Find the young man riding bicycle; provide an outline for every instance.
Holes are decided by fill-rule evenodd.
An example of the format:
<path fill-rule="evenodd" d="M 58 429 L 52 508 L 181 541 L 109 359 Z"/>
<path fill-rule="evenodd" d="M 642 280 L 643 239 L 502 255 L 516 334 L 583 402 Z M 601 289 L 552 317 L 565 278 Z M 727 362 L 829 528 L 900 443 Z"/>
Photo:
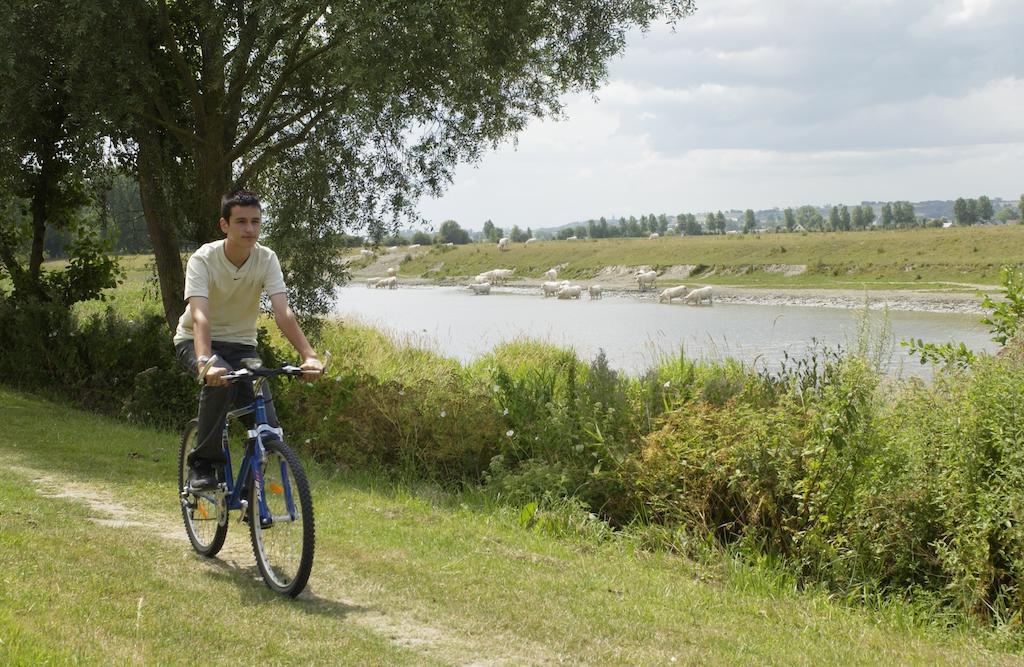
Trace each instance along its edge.
<path fill-rule="evenodd" d="M 261 294 L 266 291 L 277 326 L 302 357 L 301 367 L 317 378 L 324 368 L 289 307 L 281 266 L 275 253 L 258 242 L 262 212 L 261 202 L 255 194 L 246 190 L 236 190 L 223 198 L 219 225 L 226 238 L 201 246 L 190 258 L 187 265 L 184 297 L 188 305 L 179 320 L 174 338 L 177 360 L 191 373 L 198 375 L 212 358 L 214 362 L 205 375 L 199 404 L 197 447 L 189 458 L 189 484 L 194 490 L 212 488 L 218 484 L 217 471 L 225 464 L 221 442 L 226 412 L 233 402 L 252 402 L 252 388 L 247 383 L 231 384 L 222 379 L 225 374 L 241 366 L 244 360 L 256 357 L 256 322 L 259 314 Z M 278 424 L 268 385 L 263 384 L 268 422 L 275 428 Z"/>

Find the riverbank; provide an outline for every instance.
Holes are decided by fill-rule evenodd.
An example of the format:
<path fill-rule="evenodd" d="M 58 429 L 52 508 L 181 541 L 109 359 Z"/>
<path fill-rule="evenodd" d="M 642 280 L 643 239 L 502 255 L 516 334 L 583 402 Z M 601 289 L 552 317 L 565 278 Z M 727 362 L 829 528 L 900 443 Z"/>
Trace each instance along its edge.
<path fill-rule="evenodd" d="M 981 304 L 986 294 L 996 298 L 1001 294 L 998 285 L 964 285 L 958 288 L 911 289 L 778 287 L 760 287 L 745 285 L 713 284 L 716 302 L 737 304 L 861 309 L 866 305 L 873 310 L 888 309 L 892 311 L 973 314 L 985 314 Z M 578 281 L 585 286 L 599 283 L 607 296 L 655 300 L 661 288 L 640 293 L 632 276 L 606 276 L 607 280 Z M 420 286 L 454 286 L 468 284 L 473 280 L 452 278 L 436 280 L 405 276 L 399 271 L 400 284 Z M 539 291 L 542 280 L 511 280 L 506 286 L 495 286 L 495 290 Z M 354 274 L 354 283 L 376 276 L 373 271 L 361 271 Z M 693 286 L 698 287 L 708 283 L 694 281 Z M 681 284 L 676 279 L 671 284 Z"/>
<path fill-rule="evenodd" d="M 557 268 L 559 277 L 585 286 L 596 283 L 613 292 L 638 293 L 634 275 L 639 271 L 656 270 L 659 289 L 684 283 L 689 286 L 713 285 L 722 301 L 771 305 L 799 305 L 813 307 L 861 308 L 866 297 L 872 307 L 927 312 L 981 313 L 980 304 L 985 294 L 997 294 L 1001 266 L 1016 265 L 1024 250 L 1024 225 L 802 234 L 778 234 L 586 240 L 576 242 L 548 241 L 513 245 L 501 252 L 495 244 L 479 243 L 453 247 L 429 246 L 380 249 L 371 257 L 354 255 L 348 259 L 359 277 L 385 275 L 389 268 L 397 270 L 401 280 L 420 279 L 430 284 L 464 284 L 480 272 L 502 267 L 515 270 L 513 285 L 524 288 L 537 287 L 548 269 Z"/>

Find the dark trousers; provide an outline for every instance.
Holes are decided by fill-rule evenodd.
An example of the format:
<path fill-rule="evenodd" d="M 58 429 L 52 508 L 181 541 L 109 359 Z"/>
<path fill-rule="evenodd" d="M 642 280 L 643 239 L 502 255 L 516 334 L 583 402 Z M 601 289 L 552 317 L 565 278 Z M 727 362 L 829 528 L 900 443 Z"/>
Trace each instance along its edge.
<path fill-rule="evenodd" d="M 240 407 L 251 404 L 254 399 L 252 384 L 248 382 L 236 382 L 223 387 L 203 386 L 200 395 L 198 421 L 197 447 L 189 457 L 189 464 L 196 460 L 217 464 L 225 464 L 222 446 L 222 436 L 226 415 L 230 407 Z M 231 371 L 242 366 L 243 359 L 257 358 L 255 346 L 236 343 L 212 341 L 212 352 L 217 358 L 214 365 Z M 198 374 L 198 369 L 193 341 L 183 341 L 175 346 L 177 360 L 194 378 Z M 264 398 L 268 423 L 274 427 L 279 426 L 268 382 L 264 383 L 261 392 Z M 243 417 L 242 422 L 251 429 L 255 422 L 255 416 L 251 414 Z"/>

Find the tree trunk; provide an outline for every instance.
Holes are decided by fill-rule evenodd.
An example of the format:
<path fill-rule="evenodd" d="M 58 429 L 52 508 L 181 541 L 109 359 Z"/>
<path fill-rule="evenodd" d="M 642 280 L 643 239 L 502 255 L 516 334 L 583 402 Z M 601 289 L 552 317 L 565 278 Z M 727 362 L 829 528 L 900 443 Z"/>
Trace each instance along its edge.
<path fill-rule="evenodd" d="M 41 154 L 40 172 L 36 178 L 32 194 L 31 208 L 33 237 L 30 251 L 28 271 L 31 281 L 40 287 L 41 265 L 43 260 L 46 225 L 49 212 L 48 205 L 52 199 L 54 174 L 54 157 L 48 149 Z"/>
<path fill-rule="evenodd" d="M 161 137 L 150 132 L 143 131 L 138 138 L 137 168 L 142 206 L 154 252 L 164 314 L 169 328 L 173 331 L 184 308 L 184 277 L 175 218 L 178 214 L 165 185 L 169 176 L 162 159 L 165 153 L 161 144 Z"/>
<path fill-rule="evenodd" d="M 210 148 L 204 144 L 204 150 L 194 154 L 197 176 L 194 209 L 191 213 L 193 228 L 195 232 L 195 242 L 199 245 L 224 238 L 219 226 L 221 198 L 231 188 L 232 182 L 231 164 L 221 165 L 222 158 L 226 151 L 224 149 Z"/>

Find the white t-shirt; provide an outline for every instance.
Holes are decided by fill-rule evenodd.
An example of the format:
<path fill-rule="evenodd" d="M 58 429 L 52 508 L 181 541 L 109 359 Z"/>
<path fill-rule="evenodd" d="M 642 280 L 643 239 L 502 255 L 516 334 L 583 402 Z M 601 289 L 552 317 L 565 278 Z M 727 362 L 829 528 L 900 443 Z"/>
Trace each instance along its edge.
<path fill-rule="evenodd" d="M 269 296 L 286 291 L 280 263 L 274 251 L 257 243 L 246 261 L 240 268 L 228 261 L 224 251 L 224 239 L 202 245 L 188 260 L 186 272 L 184 297 L 186 301 L 193 296 L 209 298 L 208 318 L 210 325 L 211 340 L 255 345 L 257 332 L 256 323 L 260 310 L 260 294 L 264 292 Z M 191 309 L 187 306 L 179 320 L 174 339 L 175 344 L 194 338 Z"/>

